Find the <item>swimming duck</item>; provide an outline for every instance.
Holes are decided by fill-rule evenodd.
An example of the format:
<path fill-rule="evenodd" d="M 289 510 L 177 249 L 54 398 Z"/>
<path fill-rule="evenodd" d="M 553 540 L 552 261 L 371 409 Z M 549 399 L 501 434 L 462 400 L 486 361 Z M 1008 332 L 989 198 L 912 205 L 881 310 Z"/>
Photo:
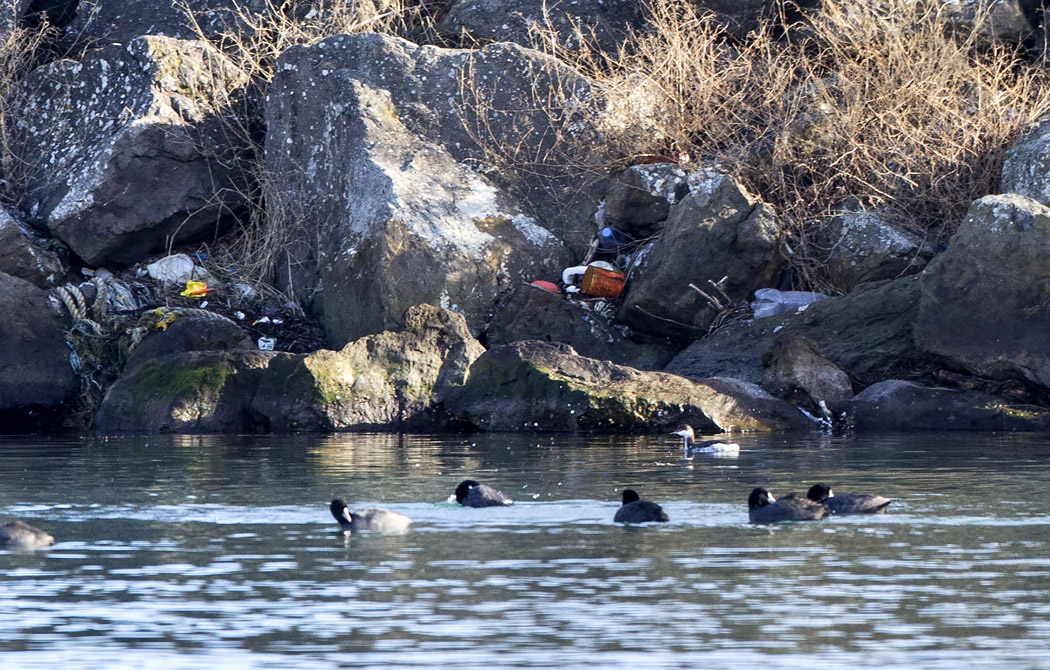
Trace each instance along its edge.
<path fill-rule="evenodd" d="M 671 433 L 683 437 L 684 449 L 684 454 L 687 459 L 691 453 L 696 454 L 738 454 L 740 450 L 740 445 L 735 443 L 728 443 L 715 440 L 696 443 L 694 430 L 689 424 L 682 424 L 677 430 Z"/>
<path fill-rule="evenodd" d="M 624 489 L 622 496 L 622 505 L 617 511 L 614 517 L 614 522 L 623 523 L 666 522 L 670 519 L 659 505 L 647 500 L 641 500 L 637 492 L 631 489 Z"/>
<path fill-rule="evenodd" d="M 505 506 L 515 504 L 512 500 L 499 491 L 476 481 L 467 479 L 461 482 L 448 502 L 453 502 L 452 498 L 461 505 L 476 508 L 492 506 Z"/>
<path fill-rule="evenodd" d="M 752 523 L 773 523 L 784 521 L 818 520 L 824 518 L 830 512 L 824 504 L 796 496 L 789 495 L 777 501 L 767 489 L 758 487 L 751 492 L 748 500 L 749 518 Z"/>
<path fill-rule="evenodd" d="M 884 513 L 887 507 L 892 501 L 888 498 L 882 496 L 866 494 L 835 494 L 829 485 L 819 483 L 814 485 L 807 491 L 807 499 L 825 504 L 831 514 L 867 514 Z"/>
<path fill-rule="evenodd" d="M 351 512 L 343 500 L 336 498 L 330 504 L 331 513 L 344 531 L 362 531 L 366 530 L 384 532 L 401 532 L 407 530 L 412 522 L 408 517 L 402 514 L 384 509 L 368 508 Z"/>
<path fill-rule="evenodd" d="M 5 549 L 21 551 L 38 549 L 52 545 L 55 541 L 51 535 L 35 527 L 17 520 L 0 525 L 0 549 Z"/>

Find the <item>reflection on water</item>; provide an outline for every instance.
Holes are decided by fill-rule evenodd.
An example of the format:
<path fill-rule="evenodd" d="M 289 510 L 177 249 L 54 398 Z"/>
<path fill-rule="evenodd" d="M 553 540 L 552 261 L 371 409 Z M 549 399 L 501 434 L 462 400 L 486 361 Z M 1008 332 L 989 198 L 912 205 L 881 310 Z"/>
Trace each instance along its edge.
<path fill-rule="evenodd" d="M 871 438 L 742 438 L 740 458 L 683 460 L 677 437 L 588 438 L 493 435 L 443 438 L 354 435 L 333 437 L 155 437 L 83 442 L 0 437 L 0 519 L 21 516 L 60 540 L 50 552 L 0 555 L 0 666 L 5 668 L 394 667 L 717 667 L 910 666 L 1041 665 L 1050 651 L 1049 442 L 1044 436 L 933 435 Z M 844 491 L 876 492 L 896 498 L 887 515 L 765 527 L 749 526 L 744 500 L 755 484 L 777 493 L 806 488 L 820 479 Z M 326 507 L 336 495 L 359 504 L 380 504 L 413 517 L 416 528 L 405 536 L 342 535 Z M 662 504 L 672 519 L 666 525 L 623 528 L 610 522 L 625 485 Z M 468 476 L 500 488 L 519 503 L 514 507 L 474 510 L 444 502 L 457 483 Z"/>

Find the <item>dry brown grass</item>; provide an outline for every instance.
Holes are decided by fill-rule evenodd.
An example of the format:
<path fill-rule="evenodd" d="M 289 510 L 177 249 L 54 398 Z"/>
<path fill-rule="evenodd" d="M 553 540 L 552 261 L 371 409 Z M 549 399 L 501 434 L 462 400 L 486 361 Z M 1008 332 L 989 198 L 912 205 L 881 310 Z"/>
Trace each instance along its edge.
<path fill-rule="evenodd" d="M 777 37 L 771 29 L 754 33 L 744 44 L 725 45 L 716 25 L 700 15 L 687 0 L 651 0 L 651 29 L 635 37 L 626 51 L 612 58 L 592 53 L 575 61 L 601 82 L 610 99 L 626 98 L 642 90 L 653 97 L 655 132 L 611 139 L 622 156 L 685 152 L 699 161 L 718 163 L 739 176 L 753 190 L 775 206 L 788 223 L 792 261 L 810 287 L 829 288 L 820 270 L 826 254 L 818 233 L 829 218 L 846 207 L 879 210 L 891 220 L 944 242 L 975 198 L 997 191 L 1004 151 L 1028 124 L 1050 108 L 1050 83 L 1043 63 L 1028 64 L 1017 47 L 946 30 L 936 3 L 915 3 L 909 0 L 825 0 L 822 11 L 808 15 L 807 23 Z"/>

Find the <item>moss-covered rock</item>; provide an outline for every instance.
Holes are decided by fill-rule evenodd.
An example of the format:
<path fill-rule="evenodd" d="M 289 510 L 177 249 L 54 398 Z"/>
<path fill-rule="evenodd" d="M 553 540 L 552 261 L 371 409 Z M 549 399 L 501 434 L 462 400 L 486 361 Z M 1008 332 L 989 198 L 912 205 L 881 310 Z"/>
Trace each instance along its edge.
<path fill-rule="evenodd" d="M 788 403 L 774 398 L 755 385 L 728 378 L 691 379 L 668 373 L 643 371 L 578 355 L 572 348 L 564 344 L 524 341 L 492 348 L 475 361 L 465 386 L 453 390 L 445 404 L 448 411 L 463 422 L 483 430 L 512 431 L 555 431 L 648 432 L 668 430 L 683 421 L 706 430 L 741 431 L 774 431 L 811 428 L 815 425 Z"/>
<path fill-rule="evenodd" d="M 183 352 L 145 361 L 127 369 L 107 395 L 98 414 L 97 427 L 100 432 L 216 432 L 377 430 L 392 429 L 421 430 L 447 427 L 447 419 L 441 408 L 447 392 L 464 383 L 470 365 L 484 349 L 471 337 L 463 316 L 424 304 L 407 311 L 404 331 L 381 333 L 352 342 L 339 352 L 324 350 L 305 355 L 245 350 Z"/>

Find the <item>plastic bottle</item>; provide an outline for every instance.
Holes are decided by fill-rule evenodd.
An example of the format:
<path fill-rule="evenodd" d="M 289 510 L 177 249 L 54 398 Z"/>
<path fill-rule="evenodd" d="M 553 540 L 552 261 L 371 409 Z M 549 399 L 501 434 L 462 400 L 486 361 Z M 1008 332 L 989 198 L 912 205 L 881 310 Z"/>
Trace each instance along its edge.
<path fill-rule="evenodd" d="M 785 312 L 791 311 L 828 298 L 826 294 L 817 292 L 797 291 L 781 291 L 771 288 L 755 290 L 755 300 L 749 304 L 754 312 L 755 318 L 761 318 Z"/>

